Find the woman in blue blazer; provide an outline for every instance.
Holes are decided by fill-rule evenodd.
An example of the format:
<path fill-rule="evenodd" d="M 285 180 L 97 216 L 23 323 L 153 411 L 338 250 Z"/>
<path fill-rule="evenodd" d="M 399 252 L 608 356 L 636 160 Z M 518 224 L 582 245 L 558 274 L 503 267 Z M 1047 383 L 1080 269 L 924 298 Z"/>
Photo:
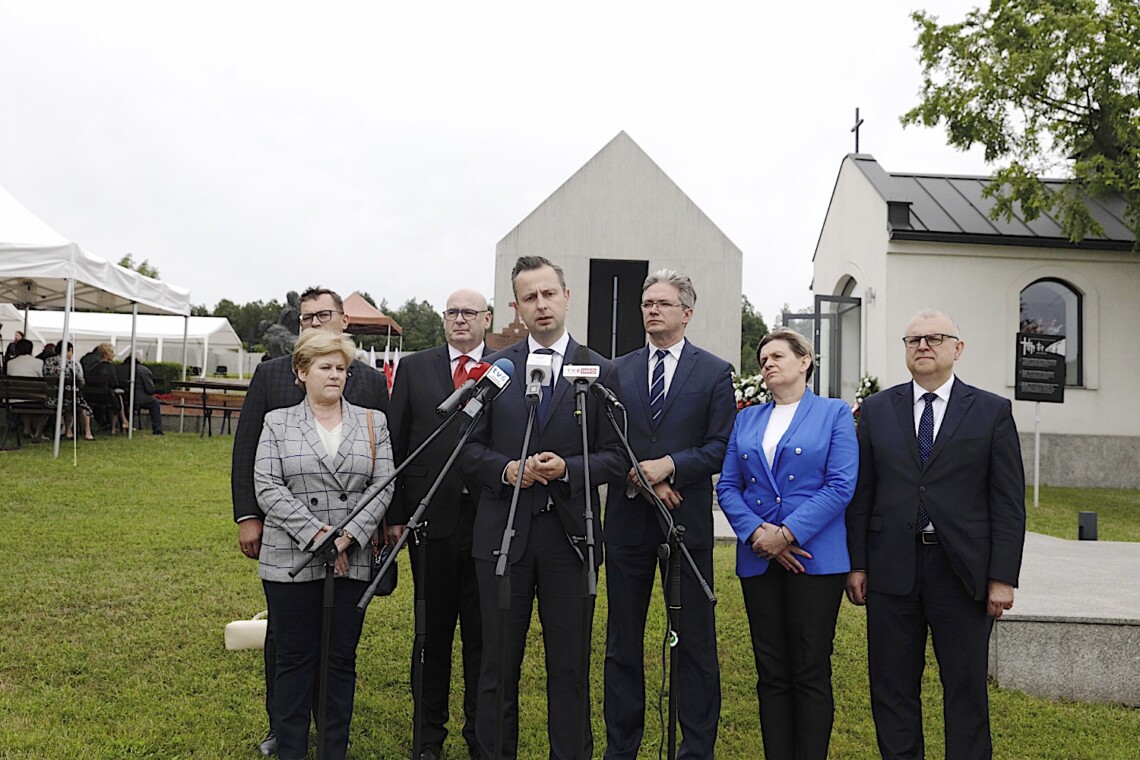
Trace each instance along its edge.
<path fill-rule="evenodd" d="M 736 418 L 717 488 L 719 504 L 738 537 L 737 566 L 746 607 L 758 676 L 757 689 L 765 757 L 769 760 L 827 758 L 833 717 L 830 659 L 838 611 L 850 565 L 846 541 L 845 510 L 854 493 L 858 467 L 858 450 L 851 410 L 843 400 L 819 398 L 806 387 L 813 370 L 813 347 L 802 335 L 784 327 L 766 335 L 758 348 L 758 362 L 774 401 L 742 410 Z"/>

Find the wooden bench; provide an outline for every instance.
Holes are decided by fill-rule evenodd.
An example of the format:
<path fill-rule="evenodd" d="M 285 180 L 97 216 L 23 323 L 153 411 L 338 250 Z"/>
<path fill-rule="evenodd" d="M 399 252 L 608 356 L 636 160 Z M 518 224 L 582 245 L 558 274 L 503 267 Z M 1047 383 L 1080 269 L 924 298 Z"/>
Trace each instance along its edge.
<path fill-rule="evenodd" d="M 191 405 L 182 399 L 184 406 L 177 408 L 199 410 L 203 416 L 203 421 L 199 436 L 208 435 L 212 437 L 212 420 L 215 412 L 219 412 L 222 417 L 219 428 L 219 434 L 224 432 L 232 434 L 232 419 L 235 412 L 239 414 L 245 398 L 246 384 L 201 380 L 175 381 L 170 385 L 173 391 L 192 392 L 199 403 Z"/>
<path fill-rule="evenodd" d="M 0 450 L 6 446 L 9 434 L 15 431 L 16 448 L 22 447 L 22 417 L 28 415 L 44 415 L 54 413 L 46 404 L 47 394 L 58 385 L 49 388 L 48 382 L 41 378 L 13 377 L 0 375 L 0 402 L 5 413 L 5 431 L 0 441 Z"/>

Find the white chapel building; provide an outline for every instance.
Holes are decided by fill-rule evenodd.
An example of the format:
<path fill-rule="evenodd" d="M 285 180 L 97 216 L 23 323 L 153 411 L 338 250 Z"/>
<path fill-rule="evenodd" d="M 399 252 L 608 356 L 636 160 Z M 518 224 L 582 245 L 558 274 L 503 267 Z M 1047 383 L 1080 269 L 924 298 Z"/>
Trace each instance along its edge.
<path fill-rule="evenodd" d="M 922 308 L 942 309 L 957 319 L 966 347 L 955 371 L 965 382 L 1014 399 L 1016 333 L 1020 331 L 1064 335 L 1066 382 L 1063 404 L 1040 404 L 1041 478 L 1043 484 L 1140 488 L 1140 255 L 1133 251 L 1134 237 L 1124 222 L 1124 200 L 1088 201 L 1088 207 L 1105 232 L 1074 245 L 1062 234 L 1056 220 L 1044 215 L 1033 221 L 989 219 L 994 200 L 981 196 L 989 178 L 887 172 L 868 154 L 850 154 L 842 162 L 813 258 L 814 313 L 791 325 L 816 336 L 823 394 L 853 400 L 856 384 L 863 375 L 877 376 L 882 389 L 908 379 L 901 336 L 909 319 Z M 1027 463 L 1031 465 L 1036 403 L 1014 400 L 1013 409 Z"/>

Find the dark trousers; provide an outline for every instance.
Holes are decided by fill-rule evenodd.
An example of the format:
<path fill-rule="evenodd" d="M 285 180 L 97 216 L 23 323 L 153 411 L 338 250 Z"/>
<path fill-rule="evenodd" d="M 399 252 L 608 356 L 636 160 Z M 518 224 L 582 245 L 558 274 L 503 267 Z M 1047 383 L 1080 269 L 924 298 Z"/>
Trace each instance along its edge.
<path fill-rule="evenodd" d="M 145 409 L 149 411 L 151 422 L 152 432 L 162 431 L 162 424 L 161 403 L 157 398 L 150 397 L 143 399 L 136 398 L 135 403 L 136 409 L 140 410 Z"/>
<path fill-rule="evenodd" d="M 417 591 L 421 583 L 425 583 L 425 631 L 422 696 L 423 722 L 422 742 L 424 746 L 442 747 L 447 737 L 454 632 L 458 621 L 462 640 L 462 662 L 464 686 L 464 722 L 462 733 L 469 750 L 477 750 L 476 725 L 476 708 L 482 649 L 482 628 L 478 586 L 475 575 L 475 562 L 471 553 L 475 506 L 470 496 L 465 493 L 458 523 L 450 536 L 437 539 L 431 537 L 430 522 L 427 527 L 428 540 L 422 546 L 414 541 L 410 542 L 411 564 Z M 420 662 L 412 651 L 412 684 Z M 420 552 L 426 553 L 424 559 L 426 580 L 420 577 Z"/>
<path fill-rule="evenodd" d="M 925 663 L 927 628 L 931 634 L 944 693 L 945 757 L 949 760 L 979 760 L 992 757 L 987 686 L 988 645 L 992 624 L 984 601 L 974 600 L 949 563 L 941 545 L 917 545 L 914 589 L 908 594 L 899 596 L 873 592 L 868 594 L 867 609 L 868 652 L 872 708 L 880 751 L 886 760 L 924 757 L 921 700 L 921 678 Z"/>
<path fill-rule="evenodd" d="M 307 755 L 311 713 L 314 709 L 313 692 L 319 682 L 323 581 L 292 583 L 263 581 L 271 619 L 274 623 L 274 638 L 276 646 L 275 675 L 272 716 L 278 740 L 278 756 L 283 760 L 300 760 Z M 347 748 L 354 699 L 356 650 L 363 626 L 363 615 L 355 608 L 368 583 L 339 577 L 335 582 L 334 602 L 329 647 L 328 687 L 323 757 L 331 760 L 344 758 Z"/>
<path fill-rule="evenodd" d="M 607 735 L 606 760 L 637 758 L 644 731 L 645 705 L 644 641 L 647 613 L 655 577 L 660 570 L 657 549 L 665 538 L 655 530 L 647 530 L 645 540 L 637 546 L 606 546 L 606 568 L 608 615 L 605 663 L 604 708 Z M 719 663 L 717 658 L 714 608 L 699 587 L 690 566 L 681 559 L 681 610 L 677 627 L 679 639 L 677 650 L 678 684 L 678 718 L 683 738 L 678 750 L 678 758 L 713 758 L 721 704 Z M 694 560 L 711 587 L 713 563 L 711 549 L 691 550 Z"/>
<path fill-rule="evenodd" d="M 831 679 L 831 656 L 838 612 L 847 574 L 812 575 L 791 573 L 773 561 L 762 575 L 741 579 L 758 677 L 757 690 L 764 754 L 768 760 L 827 758 L 833 720 L 834 706 Z"/>
<path fill-rule="evenodd" d="M 586 601 L 583 579 L 583 562 L 572 547 L 555 513 L 548 512 L 533 516 L 524 553 L 510 568 L 511 593 L 507 635 L 503 712 L 503 760 L 515 760 L 518 741 L 518 695 L 521 664 L 536 595 L 546 658 L 548 735 L 551 760 L 574 760 L 585 741 L 587 756 L 592 756 L 592 731 L 582 731 L 583 690 L 589 692 L 589 671 L 583 669 L 581 647 L 586 624 L 592 626 L 593 604 Z M 500 613 L 497 602 L 498 588 L 494 562 L 475 560 L 482 612 L 484 650 L 479 687 L 477 715 L 478 739 L 483 757 L 495 758 L 500 650 Z"/>
<path fill-rule="evenodd" d="M 276 649 L 274 625 L 272 616 L 269 616 L 267 624 L 265 644 L 263 649 L 266 690 L 266 698 L 265 705 L 268 718 L 269 730 L 275 732 L 275 723 L 273 715 L 274 687 L 276 676 Z"/>

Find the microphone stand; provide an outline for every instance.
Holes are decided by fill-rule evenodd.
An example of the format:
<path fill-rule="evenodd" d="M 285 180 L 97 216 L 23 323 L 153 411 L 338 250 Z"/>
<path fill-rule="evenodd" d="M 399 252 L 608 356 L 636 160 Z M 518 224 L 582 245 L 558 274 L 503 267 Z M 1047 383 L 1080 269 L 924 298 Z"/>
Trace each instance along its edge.
<path fill-rule="evenodd" d="M 374 579 L 356 606 L 363 612 L 368 606 L 384 576 L 395 561 L 399 552 L 406 544 L 410 536 L 414 534 L 420 549 L 417 560 L 420 582 L 415 584 L 414 629 L 413 658 L 420 665 L 415 670 L 412 683 L 415 718 L 413 728 L 413 757 L 418 758 L 422 752 L 423 709 L 422 704 L 423 670 L 423 649 L 426 638 L 426 562 L 428 521 L 421 519 L 445 479 L 483 412 L 485 407 L 480 407 L 460 437 L 429 490 L 422 499 L 409 519 L 404 531 L 380 567 Z"/>
<path fill-rule="evenodd" d="M 327 705 L 327 688 L 334 595 L 334 565 L 338 552 L 334 542 L 328 542 L 322 552 L 321 556 L 325 571 L 322 589 L 322 627 L 320 649 L 317 725 L 317 759 L 321 760 L 324 756 L 327 725 L 326 715 Z"/>
<path fill-rule="evenodd" d="M 542 389 L 536 397 L 525 396 L 528 415 L 519 461 L 519 468 L 513 490 L 506 523 L 501 541 L 500 549 L 496 552 L 497 600 L 499 619 L 499 659 L 498 666 L 495 754 L 496 760 L 502 760 L 503 754 L 506 667 L 508 651 L 511 598 L 510 565 L 509 554 L 515 533 L 514 526 L 521 489 L 524 468 L 537 409 L 541 399 Z"/>
<path fill-rule="evenodd" d="M 595 560 L 594 518 L 589 458 L 588 424 L 586 410 L 586 400 L 589 384 L 586 380 L 575 380 L 575 415 L 581 430 L 581 438 L 585 492 L 585 506 L 584 513 L 586 550 L 583 571 L 583 589 L 581 659 L 581 673 L 588 674 L 590 663 L 593 611 L 597 593 L 597 574 Z M 589 732 L 589 693 L 588 680 L 582 684 L 582 695 L 579 706 L 582 743 L 579 747 L 578 757 L 582 760 L 589 760 L 588 740 Z"/>
<path fill-rule="evenodd" d="M 677 646 L 679 639 L 677 632 L 682 611 L 681 592 L 681 557 L 686 560 L 709 603 L 715 605 L 717 600 L 684 543 L 685 526 L 675 524 L 670 511 L 653 490 L 621 426 L 617 422 L 610 404 L 605 403 L 606 416 L 621 441 L 642 488 L 657 508 L 666 532 L 666 542 L 659 547 L 658 554 L 663 562 L 667 561 L 666 577 L 663 583 L 670 629 L 669 636 L 670 655 L 669 660 L 669 724 L 667 730 L 668 741 L 667 758 L 674 760 L 676 756 L 677 706 L 675 698 L 677 691 Z"/>
<path fill-rule="evenodd" d="M 317 724 L 318 734 L 317 758 L 322 760 L 324 752 L 324 737 L 326 725 L 327 689 L 329 650 L 334 599 L 334 565 L 337 554 L 335 540 L 353 519 L 388 487 L 402 471 L 446 429 L 459 414 L 462 409 L 456 409 L 435 431 L 386 478 L 368 489 L 353 510 L 321 539 L 301 556 L 289 572 L 290 578 L 295 577 L 316 558 L 320 557 L 325 567 L 322 600 L 322 631 L 320 649 L 320 665 Z M 366 599 L 358 606 L 363 610 L 378 584 L 378 579 L 369 588 Z"/>

